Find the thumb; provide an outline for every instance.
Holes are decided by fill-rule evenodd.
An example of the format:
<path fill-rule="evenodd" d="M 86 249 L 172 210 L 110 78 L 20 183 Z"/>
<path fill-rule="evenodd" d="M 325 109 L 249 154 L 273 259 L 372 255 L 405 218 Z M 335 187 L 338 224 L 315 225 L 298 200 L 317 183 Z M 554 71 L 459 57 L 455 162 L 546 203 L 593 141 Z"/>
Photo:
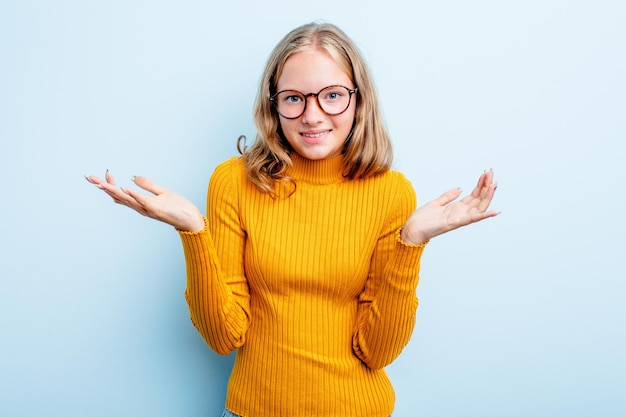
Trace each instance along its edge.
<path fill-rule="evenodd" d="M 139 176 L 133 176 L 132 181 L 139 187 L 145 190 L 154 194 L 155 195 L 159 195 L 164 193 L 168 191 L 167 189 L 155 183 L 149 179 L 145 177 Z"/>
<path fill-rule="evenodd" d="M 447 191 L 438 198 L 435 200 L 440 206 L 444 206 L 448 204 L 456 199 L 461 195 L 462 191 L 463 190 L 459 187 Z"/>

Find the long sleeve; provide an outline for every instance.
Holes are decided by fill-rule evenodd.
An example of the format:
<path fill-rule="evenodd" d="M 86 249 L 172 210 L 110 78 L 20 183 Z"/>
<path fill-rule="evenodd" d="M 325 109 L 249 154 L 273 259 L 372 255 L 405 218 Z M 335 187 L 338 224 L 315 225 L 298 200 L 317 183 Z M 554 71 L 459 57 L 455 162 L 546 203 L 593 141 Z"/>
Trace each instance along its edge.
<path fill-rule="evenodd" d="M 243 345 L 250 320 L 250 305 L 248 284 L 244 273 L 243 256 L 246 234 L 240 224 L 238 195 L 231 171 L 231 161 L 227 161 L 216 168 L 210 180 L 207 201 L 207 215 L 208 227 L 198 233 L 180 232 L 184 251 L 187 271 L 187 286 L 185 294 L 193 324 L 211 348 L 221 354 L 226 354 Z"/>
<path fill-rule="evenodd" d="M 372 369 L 379 369 L 391 363 L 400 353 L 409 341 L 413 330 L 418 300 L 415 293 L 419 279 L 418 275 L 421 255 L 426 244 L 414 246 L 405 244 L 400 237 L 400 232 L 406 220 L 415 208 L 416 200 L 412 185 L 402 176 L 398 188 L 393 195 L 395 200 L 389 221 L 380 237 L 373 254 L 370 272 L 365 288 L 359 297 L 356 328 L 353 338 L 353 348 L 356 355 Z"/>

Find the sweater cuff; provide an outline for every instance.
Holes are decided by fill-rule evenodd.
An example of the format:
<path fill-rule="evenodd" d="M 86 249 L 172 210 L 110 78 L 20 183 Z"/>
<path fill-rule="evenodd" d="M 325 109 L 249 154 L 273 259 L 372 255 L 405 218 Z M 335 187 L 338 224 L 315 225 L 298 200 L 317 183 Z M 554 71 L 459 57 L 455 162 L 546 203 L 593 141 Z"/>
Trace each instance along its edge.
<path fill-rule="evenodd" d="M 194 232 L 189 231 L 177 228 L 174 229 L 181 235 L 182 238 L 182 235 L 197 235 L 205 233 L 208 229 L 208 222 L 207 218 L 203 215 L 204 227 L 202 230 Z"/>
<path fill-rule="evenodd" d="M 417 244 L 411 244 L 404 241 L 401 236 L 402 228 L 400 228 L 395 232 L 396 241 L 403 246 L 411 248 L 421 248 L 423 249 L 430 241 L 429 239 L 428 241 L 415 245 Z"/>

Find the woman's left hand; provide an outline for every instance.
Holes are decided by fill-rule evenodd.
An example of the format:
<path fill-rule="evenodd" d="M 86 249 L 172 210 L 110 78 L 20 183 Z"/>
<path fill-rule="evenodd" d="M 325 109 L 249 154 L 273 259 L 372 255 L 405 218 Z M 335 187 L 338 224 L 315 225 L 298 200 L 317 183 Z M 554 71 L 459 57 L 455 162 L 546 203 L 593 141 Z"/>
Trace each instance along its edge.
<path fill-rule="evenodd" d="M 493 180 L 493 170 L 489 170 L 481 175 L 476 186 L 471 194 L 458 201 L 454 202 L 460 195 L 462 191 L 458 188 L 449 190 L 438 198 L 427 203 L 413 212 L 405 224 L 401 236 L 406 243 L 413 244 L 418 244 L 426 242 L 434 237 L 455 229 L 498 215 L 498 211 L 488 209 L 498 185 Z"/>

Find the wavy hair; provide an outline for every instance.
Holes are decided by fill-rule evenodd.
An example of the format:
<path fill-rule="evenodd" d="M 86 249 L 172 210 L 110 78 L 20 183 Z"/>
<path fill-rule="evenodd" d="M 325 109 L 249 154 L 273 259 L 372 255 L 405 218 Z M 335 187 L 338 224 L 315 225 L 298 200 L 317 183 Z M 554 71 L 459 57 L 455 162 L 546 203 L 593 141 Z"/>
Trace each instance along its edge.
<path fill-rule="evenodd" d="M 377 175 L 390 169 L 393 157 L 390 137 L 379 110 L 377 94 L 371 74 L 359 50 L 350 38 L 335 25 L 322 23 L 309 23 L 294 29 L 279 42 L 270 55 L 261 79 L 253 111 L 257 132 L 256 141 L 248 148 L 241 148 L 241 142 L 246 137 L 239 137 L 238 148 L 244 159 L 249 180 L 260 190 L 275 195 L 275 187 L 278 181 L 293 182 L 285 173 L 287 167 L 293 163 L 289 155 L 293 150 L 281 131 L 279 116 L 268 97 L 276 93 L 277 84 L 287 60 L 296 53 L 312 49 L 320 49 L 328 53 L 350 78 L 357 88 L 355 121 L 351 132 L 346 139 L 342 153 L 344 161 L 344 176 L 351 179 L 365 178 Z"/>

